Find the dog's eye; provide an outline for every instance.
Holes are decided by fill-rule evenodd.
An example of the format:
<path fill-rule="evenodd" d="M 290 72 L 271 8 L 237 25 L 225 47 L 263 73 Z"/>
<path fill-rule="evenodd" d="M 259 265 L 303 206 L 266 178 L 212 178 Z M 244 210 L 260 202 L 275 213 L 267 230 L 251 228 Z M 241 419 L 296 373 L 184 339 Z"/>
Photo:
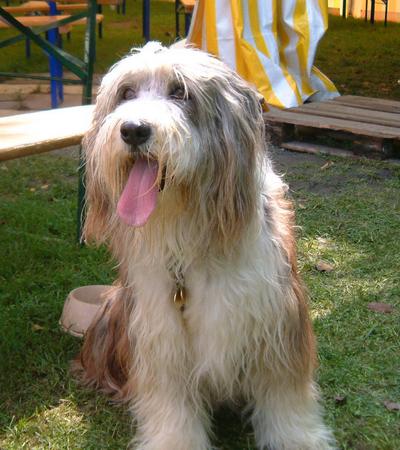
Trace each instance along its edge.
<path fill-rule="evenodd" d="M 173 99 L 174 100 L 185 100 L 189 99 L 189 95 L 186 92 L 183 86 L 176 86 L 172 88 L 169 94 L 169 98 Z"/>
<path fill-rule="evenodd" d="M 135 98 L 136 98 L 136 92 L 131 88 L 126 88 L 122 91 L 122 96 L 120 97 L 124 100 L 131 100 Z"/>

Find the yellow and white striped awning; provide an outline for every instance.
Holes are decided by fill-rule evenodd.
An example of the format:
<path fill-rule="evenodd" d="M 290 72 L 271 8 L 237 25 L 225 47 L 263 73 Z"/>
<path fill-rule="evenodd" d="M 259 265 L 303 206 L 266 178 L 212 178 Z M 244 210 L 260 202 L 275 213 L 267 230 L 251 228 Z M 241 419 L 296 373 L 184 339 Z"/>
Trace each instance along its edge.
<path fill-rule="evenodd" d="M 194 45 L 219 57 L 244 78 L 256 86 L 268 104 L 283 108 L 297 106 L 308 100 L 322 100 L 338 95 L 333 83 L 313 65 L 317 46 L 327 27 L 327 0 L 197 0 L 187 40 Z"/>

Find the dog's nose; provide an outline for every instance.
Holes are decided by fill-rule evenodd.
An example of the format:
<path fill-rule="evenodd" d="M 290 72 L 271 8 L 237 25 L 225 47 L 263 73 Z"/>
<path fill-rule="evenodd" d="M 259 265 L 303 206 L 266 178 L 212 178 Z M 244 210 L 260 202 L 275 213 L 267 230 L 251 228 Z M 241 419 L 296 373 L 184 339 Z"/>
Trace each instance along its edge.
<path fill-rule="evenodd" d="M 149 138 L 151 134 L 151 128 L 149 124 L 143 122 L 139 123 L 136 123 L 129 121 L 122 123 L 120 129 L 121 137 L 125 143 L 134 146 L 138 146 L 146 142 Z"/>

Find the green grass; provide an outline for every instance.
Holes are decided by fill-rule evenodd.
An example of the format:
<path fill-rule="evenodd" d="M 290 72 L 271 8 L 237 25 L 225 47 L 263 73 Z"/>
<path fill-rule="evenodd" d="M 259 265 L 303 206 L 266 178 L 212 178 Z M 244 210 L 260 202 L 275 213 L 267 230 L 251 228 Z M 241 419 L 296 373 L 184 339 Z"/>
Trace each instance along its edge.
<path fill-rule="evenodd" d="M 382 23 L 377 23 L 373 26 L 367 22 L 350 18 L 345 20 L 340 17 L 330 16 L 329 28 L 319 47 L 316 61 L 316 65 L 333 80 L 341 94 L 352 94 L 373 97 L 382 97 L 400 99 L 400 58 L 398 57 L 400 45 L 400 23 L 389 23 L 386 29 Z"/>
<path fill-rule="evenodd" d="M 400 213 L 400 169 L 377 162 L 336 160 L 326 171 L 319 169 L 327 160 L 291 154 L 279 164 L 291 186 L 301 228 L 299 235 L 300 267 L 310 292 L 310 307 L 319 344 L 320 367 L 318 373 L 328 423 L 333 427 L 341 448 L 361 450 L 397 450 L 400 435 L 399 412 L 389 411 L 382 405 L 385 400 L 400 401 L 398 362 L 400 291 L 399 281 L 400 261 L 399 219 Z M 128 415 L 123 409 L 111 406 L 103 396 L 78 387 L 68 372 L 68 362 L 78 351 L 81 341 L 63 334 L 57 326 L 64 299 L 70 290 L 81 285 L 112 282 L 116 275 L 106 250 L 78 246 L 75 241 L 76 221 L 76 160 L 65 156 L 45 155 L 3 163 L 0 167 L 0 190 L 2 197 L 0 208 L 0 327 L 0 446 L 1 450 L 38 449 L 73 450 L 125 449 L 132 433 Z M 254 449 L 250 430 L 242 425 L 239 416 L 223 409 L 216 417 L 217 444 L 224 450 Z M 367 310 L 367 303 L 379 300 L 396 306 L 393 314 L 380 314 Z M 329 262 L 336 268 L 332 273 L 318 273 L 313 266 L 320 258 Z M 337 404 L 334 398 L 339 395 L 347 397 L 345 404 Z"/>
<path fill-rule="evenodd" d="M 389 23 L 386 29 L 379 21 L 373 26 L 361 20 L 350 19 L 344 20 L 340 17 L 330 16 L 329 29 L 322 41 L 316 59 L 316 65 L 333 80 L 341 93 L 393 98 L 400 98 L 400 59 L 398 55 L 400 44 L 400 24 Z M 105 19 L 104 24 L 104 38 L 97 41 L 97 58 L 95 69 L 96 73 L 103 73 L 114 63 L 128 52 L 130 48 L 143 44 L 140 1 L 127 0 L 127 16 L 119 15 L 108 7 L 104 8 Z M 32 57 L 28 61 L 25 57 L 24 43 L 1 49 L 0 71 L 18 72 L 44 72 L 48 70 L 47 58 L 36 46 L 32 44 Z M 151 37 L 168 45 L 175 40 L 175 19 L 173 3 L 151 1 Z M 64 38 L 65 49 L 77 56 L 82 57 L 84 26 L 73 28 L 71 43 Z M 14 32 L 7 30 L 0 30 L 0 39 L 11 36 Z"/>

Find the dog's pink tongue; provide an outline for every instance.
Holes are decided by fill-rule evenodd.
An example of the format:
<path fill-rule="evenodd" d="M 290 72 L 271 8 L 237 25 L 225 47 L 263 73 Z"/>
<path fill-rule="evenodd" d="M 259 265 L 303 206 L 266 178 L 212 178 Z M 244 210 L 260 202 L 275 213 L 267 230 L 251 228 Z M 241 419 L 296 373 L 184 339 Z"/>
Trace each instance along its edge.
<path fill-rule="evenodd" d="M 158 188 L 155 183 L 158 171 L 158 164 L 154 161 L 149 161 L 143 158 L 139 158 L 134 164 L 130 172 L 128 180 L 124 189 L 118 202 L 117 209 L 119 215 L 124 222 L 128 225 L 138 227 L 142 226 L 146 223 L 156 206 Z"/>

